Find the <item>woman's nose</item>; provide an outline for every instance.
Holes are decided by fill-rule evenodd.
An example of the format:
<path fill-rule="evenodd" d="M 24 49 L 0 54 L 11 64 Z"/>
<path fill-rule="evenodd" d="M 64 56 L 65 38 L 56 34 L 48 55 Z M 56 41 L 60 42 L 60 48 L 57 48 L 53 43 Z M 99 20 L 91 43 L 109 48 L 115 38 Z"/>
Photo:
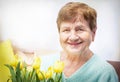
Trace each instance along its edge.
<path fill-rule="evenodd" d="M 78 35 L 77 34 L 75 31 L 71 31 L 69 38 L 71 41 L 75 41 L 79 39 Z"/>

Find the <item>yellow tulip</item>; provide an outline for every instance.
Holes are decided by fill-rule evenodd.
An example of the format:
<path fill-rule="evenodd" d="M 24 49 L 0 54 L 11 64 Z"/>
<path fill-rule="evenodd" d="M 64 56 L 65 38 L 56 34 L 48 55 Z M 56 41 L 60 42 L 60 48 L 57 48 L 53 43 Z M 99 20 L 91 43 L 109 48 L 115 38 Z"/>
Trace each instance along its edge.
<path fill-rule="evenodd" d="M 39 71 L 38 73 L 37 71 L 38 78 L 41 80 L 45 79 L 45 71 Z"/>
<path fill-rule="evenodd" d="M 37 75 L 40 71 L 40 69 L 36 69 L 36 70 Z"/>
<path fill-rule="evenodd" d="M 15 60 L 11 62 L 10 65 L 16 68 L 17 64 L 18 64 L 18 60 L 17 59 L 13 59 Z"/>
<path fill-rule="evenodd" d="M 59 73 L 61 73 L 63 71 L 64 67 L 64 63 L 60 61 L 56 61 L 58 62 L 55 62 L 54 67 L 53 65 L 54 72 Z"/>
<path fill-rule="evenodd" d="M 11 67 L 12 65 L 15 69 L 20 61 L 20 69 L 24 68 L 23 67 L 23 63 L 22 58 L 18 57 L 18 55 L 14 55 L 14 60 L 10 63 Z"/>
<path fill-rule="evenodd" d="M 24 68 L 23 67 L 23 61 L 21 57 L 20 59 L 19 57 L 18 62 L 20 62 L 20 69 Z"/>
<path fill-rule="evenodd" d="M 35 69 L 40 69 L 40 67 L 41 61 L 39 57 L 36 57 L 35 61 L 33 63 L 32 67 Z"/>
<path fill-rule="evenodd" d="M 46 78 L 51 78 L 53 74 L 53 67 L 50 66 L 46 72 L 45 77 Z"/>

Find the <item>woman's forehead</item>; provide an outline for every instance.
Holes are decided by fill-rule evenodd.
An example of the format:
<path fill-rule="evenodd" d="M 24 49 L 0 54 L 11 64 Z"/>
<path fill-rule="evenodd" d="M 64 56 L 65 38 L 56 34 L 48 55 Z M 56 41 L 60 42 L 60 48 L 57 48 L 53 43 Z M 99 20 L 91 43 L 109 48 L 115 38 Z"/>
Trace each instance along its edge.
<path fill-rule="evenodd" d="M 62 23 L 60 29 L 61 29 L 74 28 L 79 28 L 77 27 L 82 28 L 89 28 L 88 25 L 78 22 L 79 23 L 73 23 L 75 24 L 69 23 Z"/>
<path fill-rule="evenodd" d="M 87 25 L 88 26 L 89 25 L 87 21 L 85 19 L 81 18 L 77 18 L 74 22 L 73 20 L 67 21 L 63 21 L 60 26 L 61 27 L 67 27 L 73 25 L 79 26 L 82 25 Z"/>

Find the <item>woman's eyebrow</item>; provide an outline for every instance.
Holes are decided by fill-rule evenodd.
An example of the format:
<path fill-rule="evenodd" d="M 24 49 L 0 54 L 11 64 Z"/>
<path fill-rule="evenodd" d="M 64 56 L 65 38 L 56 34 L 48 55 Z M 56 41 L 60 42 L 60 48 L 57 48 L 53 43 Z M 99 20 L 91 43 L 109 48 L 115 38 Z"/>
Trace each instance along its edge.
<path fill-rule="evenodd" d="M 63 25 L 63 26 L 60 27 L 62 28 L 69 28 L 71 26 L 67 25 Z"/>

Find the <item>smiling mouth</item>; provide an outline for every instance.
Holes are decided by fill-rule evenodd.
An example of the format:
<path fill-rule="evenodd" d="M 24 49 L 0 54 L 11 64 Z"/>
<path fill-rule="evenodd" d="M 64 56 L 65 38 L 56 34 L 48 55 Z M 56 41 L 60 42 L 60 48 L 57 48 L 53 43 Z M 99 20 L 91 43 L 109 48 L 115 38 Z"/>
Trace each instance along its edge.
<path fill-rule="evenodd" d="M 76 46 L 82 43 L 83 42 L 72 42 L 70 43 L 68 42 L 69 45 Z"/>

